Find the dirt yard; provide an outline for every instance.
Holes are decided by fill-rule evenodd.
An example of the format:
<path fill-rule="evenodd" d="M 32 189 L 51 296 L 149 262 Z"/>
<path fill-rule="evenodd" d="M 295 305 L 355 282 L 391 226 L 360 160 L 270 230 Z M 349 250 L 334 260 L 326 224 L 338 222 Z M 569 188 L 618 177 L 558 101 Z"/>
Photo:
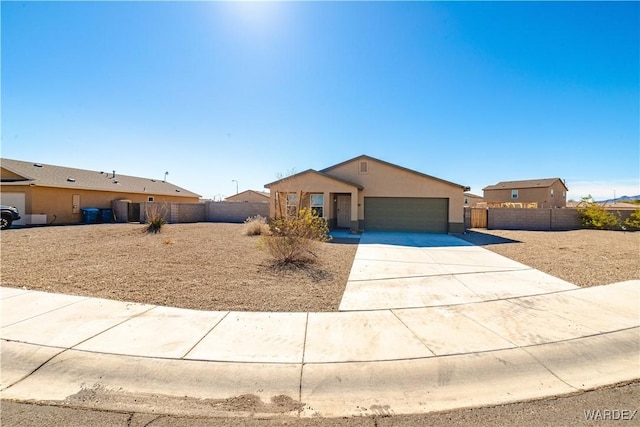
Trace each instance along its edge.
<path fill-rule="evenodd" d="M 205 310 L 274 311 L 336 311 L 344 290 L 357 246 L 353 244 L 323 243 L 316 262 L 305 268 L 282 269 L 274 268 L 267 253 L 258 247 L 259 237 L 243 236 L 241 224 L 200 223 L 166 225 L 160 234 L 145 234 L 143 224 L 110 224 L 12 229 L 1 231 L 1 272 L 2 286 L 16 287 L 153 304 Z M 580 286 L 590 286 L 640 278 L 640 233 L 630 233 L 584 230 L 563 232 L 486 231 L 469 233 L 462 237 L 486 248 Z"/>
<path fill-rule="evenodd" d="M 537 231 L 474 230 L 464 235 L 464 239 L 497 253 L 582 287 L 600 285 L 633 279 L 640 279 L 640 232 L 629 232 L 594 230 L 578 230 L 549 232 Z"/>

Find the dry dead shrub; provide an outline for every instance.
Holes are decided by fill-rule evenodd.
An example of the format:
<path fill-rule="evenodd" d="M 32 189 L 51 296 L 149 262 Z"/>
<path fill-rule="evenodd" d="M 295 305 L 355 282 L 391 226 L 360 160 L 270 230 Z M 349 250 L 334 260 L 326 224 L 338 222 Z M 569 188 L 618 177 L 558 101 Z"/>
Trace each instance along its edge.
<path fill-rule="evenodd" d="M 266 218 L 259 215 L 247 218 L 244 222 L 244 225 L 242 231 L 243 235 L 249 236 L 262 235 L 266 235 L 270 234 L 269 226 L 268 226 Z"/>

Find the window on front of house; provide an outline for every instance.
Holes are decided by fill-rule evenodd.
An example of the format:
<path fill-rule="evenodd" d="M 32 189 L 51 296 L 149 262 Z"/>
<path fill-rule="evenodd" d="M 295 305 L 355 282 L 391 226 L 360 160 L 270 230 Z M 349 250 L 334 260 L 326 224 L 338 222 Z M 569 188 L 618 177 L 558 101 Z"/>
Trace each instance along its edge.
<path fill-rule="evenodd" d="M 511 194 L 511 198 L 514 199 L 518 199 L 518 191 L 519 190 L 516 189 L 512 190 Z"/>
<path fill-rule="evenodd" d="M 287 194 L 287 216 L 298 216 L 298 195 L 294 193 L 290 194 Z"/>
<path fill-rule="evenodd" d="M 311 194 L 310 197 L 310 209 L 317 214 L 318 217 L 323 217 L 323 194 Z"/>
<path fill-rule="evenodd" d="M 148 198 L 148 202 L 154 202 L 154 196 L 149 196 Z"/>
<path fill-rule="evenodd" d="M 294 217 L 298 215 L 298 196 L 299 195 L 291 193 L 293 194 L 287 194 L 287 215 L 290 217 Z"/>
<path fill-rule="evenodd" d="M 554 196 L 554 189 L 551 189 L 550 192 L 550 197 L 553 198 Z"/>

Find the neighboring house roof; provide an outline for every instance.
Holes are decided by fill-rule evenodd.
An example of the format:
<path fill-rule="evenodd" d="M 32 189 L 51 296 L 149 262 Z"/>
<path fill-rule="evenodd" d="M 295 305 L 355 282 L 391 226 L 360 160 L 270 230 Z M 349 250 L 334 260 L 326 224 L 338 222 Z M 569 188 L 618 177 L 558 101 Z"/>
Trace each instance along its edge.
<path fill-rule="evenodd" d="M 361 185 L 344 180 L 312 169 L 308 169 L 308 170 L 292 175 L 270 183 L 265 184 L 265 188 L 269 188 L 274 185 L 279 184 L 293 178 L 301 176 L 307 174 L 314 174 L 332 180 L 346 184 L 357 188 L 361 190 L 364 188 Z"/>
<path fill-rule="evenodd" d="M 483 196 L 476 195 L 471 193 L 465 192 L 464 195 L 464 197 L 468 197 L 473 198 L 483 199 Z"/>
<path fill-rule="evenodd" d="M 515 189 L 538 188 L 542 188 L 551 187 L 556 181 L 560 181 L 566 190 L 568 190 L 564 181 L 559 178 L 546 178 L 544 179 L 533 179 L 529 180 L 509 181 L 505 181 L 492 185 L 483 188 L 484 191 L 489 190 Z"/>
<path fill-rule="evenodd" d="M 47 187 L 133 193 L 147 193 L 153 195 L 168 195 L 180 197 L 202 197 L 197 194 L 165 181 L 124 175 L 111 172 L 102 172 L 37 163 L 1 158 L 0 163 L 1 168 L 12 173 L 10 177 L 3 177 L 2 186 L 16 186 L 33 185 Z"/>
<path fill-rule="evenodd" d="M 246 190 L 244 191 L 239 193 L 225 198 L 226 201 L 230 201 L 241 200 L 248 196 L 255 196 L 260 197 L 265 199 L 265 201 L 268 201 L 270 197 L 270 194 L 266 192 L 262 192 L 251 190 Z"/>
<path fill-rule="evenodd" d="M 608 210 L 633 210 L 640 209 L 640 205 L 632 204 L 634 203 L 620 202 L 594 202 L 597 204 Z M 586 207 L 588 204 L 584 202 L 580 201 L 567 201 L 567 207 Z"/>
<path fill-rule="evenodd" d="M 388 162 L 387 162 L 364 154 L 353 158 L 337 164 L 324 169 L 320 170 L 321 173 L 326 173 L 330 171 L 335 168 L 339 167 L 345 164 L 360 160 L 371 160 L 377 162 L 411 173 L 447 184 L 454 186 L 460 187 L 466 191 L 470 189 L 469 187 L 448 181 L 429 175 L 407 168 Z"/>

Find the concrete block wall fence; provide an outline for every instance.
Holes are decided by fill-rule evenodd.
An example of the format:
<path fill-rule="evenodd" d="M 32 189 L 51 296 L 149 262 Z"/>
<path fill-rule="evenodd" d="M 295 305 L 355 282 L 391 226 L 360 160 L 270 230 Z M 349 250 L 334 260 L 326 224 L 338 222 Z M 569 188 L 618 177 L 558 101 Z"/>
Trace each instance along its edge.
<path fill-rule="evenodd" d="M 582 229 L 581 218 L 579 211 L 574 208 L 539 208 L 535 209 L 513 208 L 488 208 L 487 229 L 546 231 L 557 231 Z M 633 210 L 611 211 L 623 221 L 627 219 L 632 214 Z M 467 218 L 465 213 L 465 223 L 468 224 Z"/>
<path fill-rule="evenodd" d="M 205 221 L 216 222 L 228 222 L 243 223 L 247 218 L 259 215 L 268 219 L 269 216 L 269 203 L 253 202 L 206 202 L 206 217 Z"/>

